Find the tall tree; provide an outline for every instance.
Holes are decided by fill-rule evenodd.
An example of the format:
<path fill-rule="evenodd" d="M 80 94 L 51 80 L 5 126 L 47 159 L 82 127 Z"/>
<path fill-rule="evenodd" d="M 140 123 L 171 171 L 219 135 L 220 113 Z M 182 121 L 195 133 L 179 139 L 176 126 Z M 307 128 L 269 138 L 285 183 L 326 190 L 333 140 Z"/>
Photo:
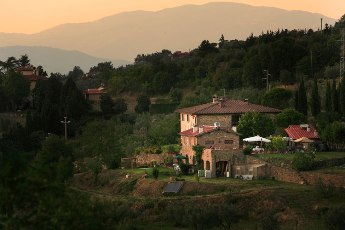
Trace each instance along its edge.
<path fill-rule="evenodd" d="M 27 54 L 23 55 L 18 59 L 18 61 L 21 67 L 22 66 L 26 66 L 30 64 L 30 60 Z"/>
<path fill-rule="evenodd" d="M 269 116 L 256 112 L 247 112 L 241 117 L 237 130 L 242 136 L 243 137 L 247 137 L 256 135 L 265 136 L 263 137 L 273 134 L 275 128 L 273 123 Z"/>
<path fill-rule="evenodd" d="M 225 43 L 225 39 L 223 34 L 222 34 L 219 40 L 218 47 L 221 48 L 223 47 Z"/>
<path fill-rule="evenodd" d="M 311 101 L 311 112 L 314 117 L 318 115 L 320 113 L 321 109 L 320 96 L 318 91 L 318 87 L 316 78 L 314 78 L 312 90 Z"/>
<path fill-rule="evenodd" d="M 112 114 L 114 111 L 114 102 L 109 94 L 105 93 L 106 94 L 102 94 L 100 100 L 101 98 L 100 104 L 100 108 L 103 114 L 108 115 Z"/>
<path fill-rule="evenodd" d="M 118 98 L 114 101 L 114 105 L 113 108 L 114 114 L 122 114 L 126 112 L 127 110 L 127 105 L 126 101 L 122 98 Z"/>
<path fill-rule="evenodd" d="M 281 88 L 275 88 L 270 91 L 264 94 L 262 98 L 262 104 L 268 106 L 281 109 L 288 107 L 290 98 L 292 97 L 292 95 L 291 91 Z"/>
<path fill-rule="evenodd" d="M 78 119 L 84 114 L 87 112 L 88 106 L 84 96 L 83 95 L 76 85 L 72 78 L 68 78 L 66 82 L 62 87 L 61 92 L 60 106 L 62 115 L 65 115 L 73 119 Z"/>
<path fill-rule="evenodd" d="M 84 72 L 79 66 L 75 66 L 71 72 L 70 70 L 67 76 L 73 79 L 74 80 L 80 79 L 84 74 Z"/>
<path fill-rule="evenodd" d="M 6 61 L 5 62 L 1 61 L 0 60 L 0 65 L 2 69 L 6 72 L 9 72 L 7 71 L 15 69 L 18 65 L 18 61 L 15 57 L 11 56 L 13 57 L 8 57 Z"/>
<path fill-rule="evenodd" d="M 62 127 L 60 122 L 62 117 L 61 114 L 60 102 L 61 98 L 61 93 L 62 83 L 57 79 L 53 77 L 43 81 L 38 81 L 35 87 L 34 92 L 34 105 L 36 109 L 35 114 L 33 114 L 33 120 L 39 120 L 41 129 L 47 132 L 51 133 L 60 134 L 62 130 Z"/>
<path fill-rule="evenodd" d="M 252 57 L 244 64 L 243 70 L 243 74 L 242 78 L 243 80 L 243 84 L 246 86 L 251 86 L 256 88 L 260 88 L 263 86 L 262 79 L 263 75 L 262 72 L 262 68 L 259 56 L 257 55 L 256 55 Z"/>
<path fill-rule="evenodd" d="M 9 71 L 5 75 L 3 79 L 2 84 L 5 94 L 11 102 L 12 108 L 12 110 L 16 110 L 18 106 L 20 106 L 25 98 L 29 95 L 30 87 L 30 82 L 22 76 L 22 74 L 13 71 Z"/>
<path fill-rule="evenodd" d="M 150 107 L 151 102 L 149 96 L 145 95 L 140 95 L 137 99 L 137 104 L 135 108 L 135 110 L 137 113 L 141 113 L 148 112 Z"/>
<path fill-rule="evenodd" d="M 337 80 L 333 79 L 332 90 L 332 97 L 331 95 L 332 102 L 332 112 L 335 113 L 339 112 L 339 98 L 338 91 L 336 85 L 336 81 Z"/>
<path fill-rule="evenodd" d="M 341 82 L 339 86 L 339 109 L 342 115 L 345 116 L 345 77 L 343 77 Z"/>
<path fill-rule="evenodd" d="M 302 113 L 306 115 L 308 114 L 307 97 L 306 91 L 304 83 L 304 80 L 302 76 L 301 81 L 298 90 L 297 106 L 297 110 Z"/>
<path fill-rule="evenodd" d="M 303 114 L 293 109 L 287 108 L 289 109 L 286 109 L 282 110 L 282 112 L 276 115 L 275 120 L 277 126 L 279 127 L 286 128 L 290 125 L 295 124 L 301 124 L 306 122 L 307 121 L 307 117 Z"/>
<path fill-rule="evenodd" d="M 332 110 L 332 100 L 331 87 L 329 82 L 327 82 L 325 96 L 325 108 L 326 112 L 331 112 Z"/>

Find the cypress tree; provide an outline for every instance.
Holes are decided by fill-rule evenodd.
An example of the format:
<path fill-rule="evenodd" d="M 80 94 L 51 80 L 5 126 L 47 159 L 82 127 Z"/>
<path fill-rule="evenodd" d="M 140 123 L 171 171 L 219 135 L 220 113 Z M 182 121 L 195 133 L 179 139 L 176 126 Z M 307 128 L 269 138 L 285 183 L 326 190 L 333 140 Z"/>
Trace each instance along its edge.
<path fill-rule="evenodd" d="M 331 92 L 332 96 L 331 95 L 332 103 L 332 112 L 334 113 L 339 112 L 339 99 L 338 92 L 336 86 L 336 81 L 337 80 L 333 79 L 332 90 L 332 94 Z"/>
<path fill-rule="evenodd" d="M 298 101 L 298 89 L 297 89 L 294 94 L 294 106 L 296 111 L 299 111 L 298 106 L 299 106 Z"/>
<path fill-rule="evenodd" d="M 330 84 L 328 81 L 327 83 L 325 95 L 325 108 L 326 112 L 331 112 L 332 110 L 332 106 L 331 93 L 331 89 Z"/>
<path fill-rule="evenodd" d="M 303 77 L 302 78 L 299 86 L 298 93 L 298 106 L 297 110 L 305 115 L 309 114 L 308 113 L 307 101 L 306 89 L 305 89 Z"/>
<path fill-rule="evenodd" d="M 345 78 L 343 77 L 341 82 L 339 86 L 339 110 L 344 117 L 345 115 Z"/>
<path fill-rule="evenodd" d="M 319 114 L 321 109 L 320 100 L 320 96 L 318 91 L 318 87 L 316 78 L 314 78 L 313 86 L 312 90 L 311 101 L 311 110 L 312 114 L 314 117 L 318 115 Z"/>

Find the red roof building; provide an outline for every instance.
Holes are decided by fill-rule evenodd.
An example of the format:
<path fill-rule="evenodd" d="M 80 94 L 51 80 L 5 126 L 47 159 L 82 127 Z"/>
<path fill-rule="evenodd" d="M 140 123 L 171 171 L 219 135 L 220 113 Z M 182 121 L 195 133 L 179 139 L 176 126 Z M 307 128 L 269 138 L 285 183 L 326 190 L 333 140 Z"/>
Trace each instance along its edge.
<path fill-rule="evenodd" d="M 303 124 L 299 125 L 290 125 L 287 129 L 286 127 L 285 131 L 288 135 L 288 136 L 294 140 L 304 137 L 313 140 L 319 140 L 320 138 L 317 131 L 314 126 L 313 126 L 309 124 Z"/>
<path fill-rule="evenodd" d="M 102 87 L 98 87 L 100 88 L 90 89 L 85 90 L 82 92 L 86 95 L 95 95 L 99 94 L 100 95 L 105 93 L 104 90 L 104 88 Z"/>
<path fill-rule="evenodd" d="M 96 111 L 101 111 L 100 105 L 101 97 L 105 92 L 105 88 L 103 87 L 98 87 L 100 88 L 88 89 L 83 91 L 83 95 L 84 94 L 86 99 L 90 102 L 92 109 Z"/>

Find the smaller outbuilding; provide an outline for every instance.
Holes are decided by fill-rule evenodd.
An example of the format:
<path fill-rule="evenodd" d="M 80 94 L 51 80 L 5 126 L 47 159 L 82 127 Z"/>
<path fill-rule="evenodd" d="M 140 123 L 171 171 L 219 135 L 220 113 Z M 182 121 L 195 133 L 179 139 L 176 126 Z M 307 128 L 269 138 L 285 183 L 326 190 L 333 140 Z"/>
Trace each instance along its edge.
<path fill-rule="evenodd" d="M 307 149 L 308 148 L 310 143 L 316 142 L 320 142 L 320 138 L 316 129 L 313 125 L 309 124 L 302 124 L 300 125 L 290 125 L 287 129 L 286 127 L 285 131 L 288 135 L 290 139 L 297 148 Z"/>

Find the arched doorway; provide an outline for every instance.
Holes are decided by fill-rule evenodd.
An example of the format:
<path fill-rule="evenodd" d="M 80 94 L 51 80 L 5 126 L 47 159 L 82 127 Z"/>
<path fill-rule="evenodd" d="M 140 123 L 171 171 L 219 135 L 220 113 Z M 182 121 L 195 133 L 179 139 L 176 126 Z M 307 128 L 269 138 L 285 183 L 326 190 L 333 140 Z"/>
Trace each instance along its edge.
<path fill-rule="evenodd" d="M 210 170 L 210 162 L 208 161 L 206 161 L 206 166 L 205 170 Z"/>

